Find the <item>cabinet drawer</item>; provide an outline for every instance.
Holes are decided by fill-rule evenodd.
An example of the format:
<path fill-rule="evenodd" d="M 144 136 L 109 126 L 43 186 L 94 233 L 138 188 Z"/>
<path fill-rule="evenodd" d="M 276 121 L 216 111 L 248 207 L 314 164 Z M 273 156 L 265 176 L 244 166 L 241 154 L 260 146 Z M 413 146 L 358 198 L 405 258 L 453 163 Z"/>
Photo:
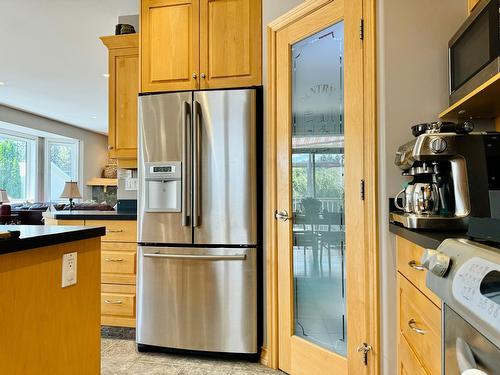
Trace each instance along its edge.
<path fill-rule="evenodd" d="M 135 317 L 135 301 L 136 297 L 135 292 L 135 287 L 114 285 L 108 285 L 103 284 L 101 287 L 101 315 L 110 315 L 120 317 L 126 317 L 131 318 Z"/>
<path fill-rule="evenodd" d="M 116 283 L 135 284 L 136 272 L 136 257 L 135 244 L 127 243 L 102 243 L 101 250 L 101 283 Z"/>
<path fill-rule="evenodd" d="M 441 307 L 441 300 L 429 289 L 426 286 L 426 270 L 421 268 L 420 267 L 420 261 L 424 251 L 423 248 L 401 237 L 397 237 L 397 263 L 398 271 L 412 283 L 433 302 L 436 306 Z"/>
<path fill-rule="evenodd" d="M 422 366 L 422 364 L 418 360 L 415 354 L 412 350 L 404 337 L 400 333 L 398 336 L 398 375 L 429 375 Z"/>
<path fill-rule="evenodd" d="M 101 238 L 103 242 L 128 242 L 135 243 L 137 240 L 137 225 L 136 221 L 129 221 L 115 220 L 111 221 L 95 220 L 86 220 L 85 223 L 86 226 L 106 226 L 106 235 Z"/>
<path fill-rule="evenodd" d="M 439 374 L 441 370 L 441 310 L 437 307 L 421 292 L 403 276 L 398 275 L 398 291 L 399 325 L 400 333 L 406 340 L 415 353 L 417 357 L 427 371 L 432 374 Z"/>

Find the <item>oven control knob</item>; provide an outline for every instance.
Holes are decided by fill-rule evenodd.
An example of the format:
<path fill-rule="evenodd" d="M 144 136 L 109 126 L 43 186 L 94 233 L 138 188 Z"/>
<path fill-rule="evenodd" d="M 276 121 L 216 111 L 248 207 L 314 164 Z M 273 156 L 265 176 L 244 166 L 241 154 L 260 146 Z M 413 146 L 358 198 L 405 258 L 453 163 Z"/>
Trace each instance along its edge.
<path fill-rule="evenodd" d="M 450 266 L 451 260 L 449 256 L 441 252 L 438 252 L 432 256 L 429 260 L 428 270 L 438 277 L 444 277 L 444 276 L 447 272 Z"/>
<path fill-rule="evenodd" d="M 431 151 L 436 154 L 439 154 L 443 152 L 447 149 L 447 144 L 446 140 L 440 137 L 436 137 L 431 140 L 430 145 Z"/>

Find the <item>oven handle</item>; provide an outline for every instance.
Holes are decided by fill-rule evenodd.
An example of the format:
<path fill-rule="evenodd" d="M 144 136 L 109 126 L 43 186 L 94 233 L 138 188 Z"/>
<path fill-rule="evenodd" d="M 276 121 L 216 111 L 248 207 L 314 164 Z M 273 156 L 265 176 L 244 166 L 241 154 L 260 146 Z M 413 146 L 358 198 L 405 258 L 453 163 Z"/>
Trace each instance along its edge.
<path fill-rule="evenodd" d="M 478 369 L 473 353 L 470 347 L 465 340 L 464 341 L 461 337 L 457 337 L 456 342 L 456 357 L 459 370 L 461 375 L 488 375 L 488 374 Z"/>

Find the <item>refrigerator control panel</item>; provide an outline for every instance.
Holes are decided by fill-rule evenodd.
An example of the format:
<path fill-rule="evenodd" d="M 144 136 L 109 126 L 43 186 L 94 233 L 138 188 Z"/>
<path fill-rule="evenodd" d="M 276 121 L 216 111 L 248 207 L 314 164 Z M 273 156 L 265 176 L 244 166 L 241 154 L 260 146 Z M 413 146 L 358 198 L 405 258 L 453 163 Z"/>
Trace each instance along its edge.
<path fill-rule="evenodd" d="M 158 180 L 162 179 L 169 180 L 181 179 L 181 161 L 174 161 L 172 162 L 162 162 L 146 163 L 146 173 L 145 178 Z"/>
<path fill-rule="evenodd" d="M 162 162 L 146 163 L 144 180 L 145 204 L 145 212 L 181 212 L 182 208 L 181 205 L 182 191 L 181 162 L 176 161 L 174 162 Z"/>

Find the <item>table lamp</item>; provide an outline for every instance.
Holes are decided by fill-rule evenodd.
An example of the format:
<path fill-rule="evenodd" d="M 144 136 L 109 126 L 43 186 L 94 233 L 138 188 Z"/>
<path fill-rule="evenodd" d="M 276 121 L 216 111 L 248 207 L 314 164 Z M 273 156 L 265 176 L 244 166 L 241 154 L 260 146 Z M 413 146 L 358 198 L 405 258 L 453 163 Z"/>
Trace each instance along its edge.
<path fill-rule="evenodd" d="M 0 189 L 0 215 L 2 216 L 6 216 L 11 215 L 11 206 L 4 203 L 10 203 L 10 200 L 9 200 L 7 191 L 3 189 Z"/>
<path fill-rule="evenodd" d="M 82 198 L 78 189 L 77 182 L 70 181 L 65 183 L 64 189 L 60 197 L 61 198 L 68 198 L 70 203 L 69 209 L 70 211 L 72 210 L 74 206 L 73 199 L 78 198 Z"/>

